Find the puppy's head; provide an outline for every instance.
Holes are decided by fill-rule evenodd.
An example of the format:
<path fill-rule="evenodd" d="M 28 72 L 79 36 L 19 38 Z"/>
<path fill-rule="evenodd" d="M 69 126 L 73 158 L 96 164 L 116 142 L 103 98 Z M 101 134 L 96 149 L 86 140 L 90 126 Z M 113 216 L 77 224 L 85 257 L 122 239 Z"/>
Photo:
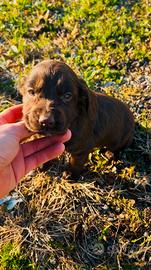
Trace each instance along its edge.
<path fill-rule="evenodd" d="M 71 69 L 71 68 L 64 63 L 59 61 L 47 60 L 40 63 L 34 67 L 27 77 L 23 78 L 21 82 L 18 87 L 20 92 L 23 97 L 23 112 L 25 123 L 28 129 L 32 131 L 41 133 L 46 134 L 57 134 L 64 133 L 76 119 L 79 115 L 79 113 L 84 113 L 88 108 L 88 92 L 86 84 L 80 79 L 77 76 Z"/>

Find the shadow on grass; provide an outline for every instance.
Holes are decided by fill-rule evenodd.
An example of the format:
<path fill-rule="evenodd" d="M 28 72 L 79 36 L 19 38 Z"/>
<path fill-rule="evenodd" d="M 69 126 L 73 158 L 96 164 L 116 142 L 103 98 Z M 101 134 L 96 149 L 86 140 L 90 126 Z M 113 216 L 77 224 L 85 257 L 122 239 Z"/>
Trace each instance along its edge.
<path fill-rule="evenodd" d="M 106 164 L 107 170 L 103 166 L 102 171 L 99 169 L 95 172 L 89 170 L 89 163 L 86 171 L 85 176 L 83 180 L 89 178 L 93 181 L 95 178 L 99 185 L 105 187 L 112 186 L 116 189 L 120 190 L 121 197 L 129 198 L 138 200 L 137 208 L 138 207 L 142 209 L 146 207 L 151 206 L 151 200 L 145 200 L 146 195 L 151 197 L 151 134 L 148 129 L 146 129 L 137 123 L 136 123 L 135 127 L 134 138 L 131 146 L 124 150 L 119 153 L 119 160 L 113 161 L 108 161 Z M 101 176 L 100 180 L 98 176 Z M 102 182 L 101 177 L 104 181 Z M 129 169 L 132 168 L 132 171 Z"/>
<path fill-rule="evenodd" d="M 111 5 L 112 2 L 114 4 L 112 5 L 117 5 L 118 7 L 122 7 L 123 6 L 129 10 L 136 4 L 142 2 L 139 0 L 125 0 L 127 1 L 123 0 L 118 0 L 112 1 L 113 0 L 109 1 Z"/>
<path fill-rule="evenodd" d="M 134 139 L 132 144 L 130 148 L 124 151 L 121 157 L 125 159 L 125 161 L 129 162 L 130 164 L 135 166 L 136 172 L 140 174 L 140 176 L 143 175 L 149 175 L 151 172 L 151 149 L 151 134 L 149 130 L 136 123 L 135 128 Z M 148 184 L 151 184 L 149 181 Z"/>
<path fill-rule="evenodd" d="M 80 264 L 81 262 L 90 269 L 105 269 L 114 270 L 121 269 L 125 270 L 129 269 L 134 270 L 149 270 L 149 252 L 144 253 L 145 255 L 145 266 L 137 266 L 138 261 L 141 261 L 143 257 L 143 248 L 141 251 L 141 245 L 144 232 L 148 230 L 149 223 L 147 224 L 148 216 L 150 213 L 151 200 L 150 159 L 151 159 L 149 145 L 150 135 L 149 131 L 138 124 L 136 124 L 135 129 L 134 140 L 130 148 L 126 149 L 120 153 L 120 157 L 118 161 L 113 162 L 113 167 L 111 164 L 107 164 L 108 170 L 105 169 L 94 172 L 90 170 L 90 164 L 88 164 L 86 172 L 82 175 L 84 179 L 77 181 L 84 185 L 88 182 L 96 182 L 95 185 L 98 190 L 102 190 L 102 199 L 98 202 L 86 202 L 88 198 L 83 193 L 83 197 L 79 198 L 79 203 L 75 197 L 77 209 L 81 207 L 88 210 L 83 215 L 83 220 L 79 218 L 79 221 L 74 232 L 74 236 L 69 232 L 64 235 L 58 234 L 58 237 L 53 237 L 53 243 L 55 243 L 55 248 L 61 248 L 75 263 Z M 94 215 L 93 222 L 86 228 L 85 221 L 90 218 L 88 209 L 91 209 Z M 51 232 L 51 229 L 54 225 L 59 227 L 63 226 L 65 228 L 65 224 L 61 225 L 57 220 L 57 226 L 54 221 L 53 221 L 47 226 L 47 230 Z M 121 172 L 134 166 L 134 171 L 127 177 L 128 174 Z M 117 259 L 121 251 L 122 257 L 121 267 L 120 269 L 117 260 Z M 132 230 L 131 225 L 131 221 L 136 226 L 136 230 Z M 121 246 L 119 238 L 123 239 L 125 247 Z M 96 223 L 95 222 L 95 212 L 97 217 L 98 211 L 100 215 Z M 104 227 L 104 223 L 108 218 L 108 226 Z M 138 253 L 139 254 L 131 258 L 131 254 Z M 116 167 L 116 172 L 111 171 Z M 117 223 L 119 227 L 117 228 Z"/>
<path fill-rule="evenodd" d="M 20 95 L 19 94 L 15 88 L 15 81 L 11 74 L 7 71 L 0 67 L 0 94 L 5 96 L 8 99 L 12 99 L 16 101 L 21 101 Z"/>
<path fill-rule="evenodd" d="M 33 225 L 37 229 L 34 231 L 36 238 L 29 234 L 29 230 L 27 230 L 27 235 L 24 236 L 24 240 L 28 247 L 32 242 L 37 243 L 37 252 L 34 245 L 30 250 L 36 254 L 36 258 L 39 258 L 43 248 L 44 235 L 49 236 L 48 249 L 44 250 L 44 255 L 41 262 L 49 260 L 50 269 L 57 269 L 57 264 L 63 257 L 73 261 L 81 270 L 80 265 L 85 269 L 106 270 L 128 269 L 135 270 L 143 269 L 147 270 L 147 263 L 144 268 L 134 265 L 140 258 L 135 257 L 129 260 L 129 254 L 134 253 L 138 251 L 139 256 L 144 254 L 146 262 L 149 258 L 149 252 L 140 250 L 143 236 L 148 228 L 144 226 L 144 222 L 137 224 L 137 212 L 135 221 L 136 227 L 135 231 L 130 231 L 131 221 L 126 217 L 122 218 L 123 212 L 125 215 L 125 207 L 119 200 L 123 198 L 135 200 L 135 206 L 129 209 L 129 214 L 134 213 L 136 207 L 139 210 L 147 209 L 151 206 L 150 197 L 150 157 L 149 140 L 150 136 L 149 132 L 138 124 L 136 123 L 134 140 L 132 146 L 120 153 L 119 163 L 115 161 L 112 167 L 107 163 L 108 169 L 100 170 L 96 173 L 89 171 L 83 174 L 82 188 L 71 183 L 61 183 L 54 184 L 55 195 L 51 193 L 51 197 L 48 197 L 50 187 L 41 186 L 42 179 L 40 179 L 40 187 L 38 188 L 27 186 L 29 193 L 25 194 L 26 200 L 12 214 L 22 220 L 16 225 L 25 231 Z M 14 87 L 14 82 L 9 75 L 5 74 L 0 81 L 2 90 L 1 93 L 10 98 L 18 100 L 18 96 Z M 121 171 L 132 166 L 136 167 L 130 178 L 121 176 Z M 35 204 L 30 202 L 34 200 L 34 196 L 40 199 L 44 196 L 42 200 L 43 205 L 38 209 L 35 200 Z M 120 268 L 116 260 L 122 251 L 122 268 Z M 54 167 L 54 174 L 49 170 L 53 179 L 56 174 L 58 166 Z M 96 181 L 95 186 L 91 185 L 84 186 L 87 181 L 92 182 Z M 100 201 L 95 201 L 95 194 L 100 196 Z M 124 250 L 120 240 L 123 237 L 123 242 L 126 246 Z M 54 259 L 50 260 L 50 250 L 52 249 L 52 256 Z M 83 192 L 85 187 L 88 191 L 88 193 Z M 113 189 L 113 197 L 109 195 Z M 115 168 L 116 172 L 110 170 Z M 57 164 L 59 161 L 52 161 Z M 137 242 L 132 242 L 135 238 Z M 61 201 L 62 197 L 66 200 Z M 5 224 L 3 220 L 1 224 Z M 49 202 L 53 200 L 52 204 Z M 15 219 L 13 225 L 15 226 Z"/>

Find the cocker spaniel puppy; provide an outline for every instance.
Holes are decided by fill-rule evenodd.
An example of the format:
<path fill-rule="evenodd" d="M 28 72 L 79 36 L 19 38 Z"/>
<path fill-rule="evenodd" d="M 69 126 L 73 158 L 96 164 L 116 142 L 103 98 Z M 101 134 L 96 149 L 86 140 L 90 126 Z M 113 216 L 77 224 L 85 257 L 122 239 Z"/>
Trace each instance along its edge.
<path fill-rule="evenodd" d="M 23 112 L 25 124 L 29 130 L 44 134 L 59 134 L 63 133 L 69 128 L 72 133 L 72 137 L 69 142 L 66 143 L 66 149 L 71 155 L 69 168 L 73 177 L 78 177 L 81 172 L 90 152 L 92 151 L 94 147 L 98 147 L 103 150 L 104 148 L 114 153 L 130 145 L 133 137 L 134 123 L 133 115 L 125 104 L 119 100 L 107 95 L 95 93 L 96 92 L 90 90 L 84 80 L 80 79 L 68 65 L 63 62 L 54 60 L 46 60 L 36 65 L 26 77 L 22 79 L 19 88 L 19 90 L 23 97 Z"/>

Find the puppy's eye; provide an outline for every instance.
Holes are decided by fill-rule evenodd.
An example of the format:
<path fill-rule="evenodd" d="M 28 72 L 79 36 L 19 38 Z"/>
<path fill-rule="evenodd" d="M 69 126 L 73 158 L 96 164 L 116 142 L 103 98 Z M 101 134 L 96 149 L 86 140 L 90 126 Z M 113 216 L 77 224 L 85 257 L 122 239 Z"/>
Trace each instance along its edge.
<path fill-rule="evenodd" d="M 65 93 L 62 97 L 62 99 L 65 103 L 66 102 L 70 101 L 72 97 L 72 93 L 70 92 Z"/>
<path fill-rule="evenodd" d="M 29 95 L 34 96 L 35 94 L 34 90 L 32 89 L 28 89 L 27 91 Z"/>

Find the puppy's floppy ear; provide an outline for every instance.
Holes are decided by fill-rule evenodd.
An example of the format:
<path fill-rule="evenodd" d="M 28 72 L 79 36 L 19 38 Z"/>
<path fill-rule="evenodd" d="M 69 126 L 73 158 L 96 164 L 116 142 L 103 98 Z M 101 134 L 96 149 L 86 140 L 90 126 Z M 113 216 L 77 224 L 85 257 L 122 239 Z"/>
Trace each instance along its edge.
<path fill-rule="evenodd" d="M 88 113 L 89 107 L 89 95 L 90 97 L 89 89 L 85 81 L 82 79 L 78 77 L 78 104 L 80 111 L 80 112 L 84 112 L 84 111 Z"/>
<path fill-rule="evenodd" d="M 19 80 L 19 81 L 16 86 L 18 91 L 21 95 L 24 95 L 25 93 L 25 84 L 27 77 L 25 76 L 23 77 Z"/>

